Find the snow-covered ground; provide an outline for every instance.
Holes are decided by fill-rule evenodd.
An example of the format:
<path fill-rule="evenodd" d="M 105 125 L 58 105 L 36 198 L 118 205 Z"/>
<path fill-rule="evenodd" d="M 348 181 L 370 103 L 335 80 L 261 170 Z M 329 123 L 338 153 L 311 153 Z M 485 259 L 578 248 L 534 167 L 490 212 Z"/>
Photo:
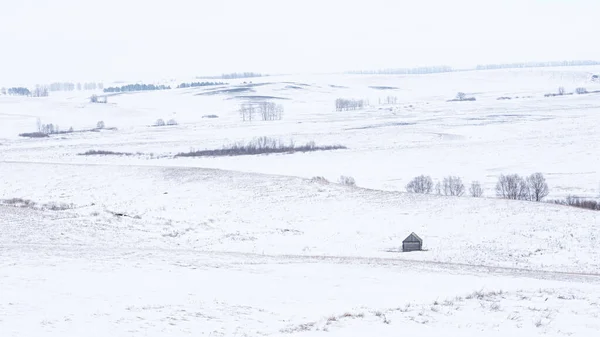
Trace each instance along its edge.
<path fill-rule="evenodd" d="M 492 196 L 498 174 L 544 172 L 554 199 L 571 194 L 590 197 L 599 195 L 600 94 L 543 97 L 563 85 L 569 92 L 579 87 L 600 91 L 600 84 L 589 82 L 590 73 L 600 73 L 600 67 L 484 71 L 414 76 L 315 75 L 254 78 L 251 88 L 237 81 L 223 88 L 191 88 L 110 96 L 108 104 L 88 104 L 89 93 L 55 93 L 46 98 L 0 97 L 0 201 L 0 318 L 0 336 L 188 336 L 195 335 L 218 336 L 395 336 L 400 332 L 426 336 L 445 334 L 467 336 L 593 335 L 600 331 L 600 213 L 544 203 L 499 200 Z M 172 158 L 173 154 L 193 149 L 212 149 L 262 136 L 326 145 L 341 144 L 349 149 L 323 152 L 217 158 Z M 420 173 L 440 179 L 449 174 L 483 182 L 487 198 L 427 196 L 402 193 L 407 182 Z M 247 95 L 272 97 L 286 108 L 282 120 L 243 122 L 237 109 Z M 90 129 L 99 121 L 118 130 L 66 134 L 43 139 L 20 139 L 18 133 L 35 131 L 37 118 L 65 129 Z M 335 112 L 335 98 L 369 99 L 370 106 L 364 110 Z M 400 253 L 401 241 L 413 231 L 424 239 L 424 252 Z M 355 177 L 359 188 L 310 180 L 317 175 L 335 182 L 341 174 Z M 140 153 L 133 156 L 79 156 L 88 149 Z M 445 102 L 460 91 L 477 98 L 476 102 Z M 150 127 L 158 118 L 178 120 L 178 126 Z M 246 87 L 246 92 L 203 95 L 209 91 Z M 387 96 L 397 96 L 397 104 L 383 104 Z M 396 87 L 384 90 L 370 88 L 377 86 Z M 215 113 L 219 118 L 202 118 Z"/>

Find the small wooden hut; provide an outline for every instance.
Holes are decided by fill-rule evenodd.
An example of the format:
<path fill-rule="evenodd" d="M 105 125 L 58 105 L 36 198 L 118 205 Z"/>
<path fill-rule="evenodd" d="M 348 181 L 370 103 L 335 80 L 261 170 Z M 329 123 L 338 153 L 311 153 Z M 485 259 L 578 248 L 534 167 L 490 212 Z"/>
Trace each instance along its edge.
<path fill-rule="evenodd" d="M 422 246 L 423 242 L 421 238 L 416 234 L 413 232 L 403 241 L 402 246 L 402 250 L 403 252 L 416 251 L 422 250 Z"/>

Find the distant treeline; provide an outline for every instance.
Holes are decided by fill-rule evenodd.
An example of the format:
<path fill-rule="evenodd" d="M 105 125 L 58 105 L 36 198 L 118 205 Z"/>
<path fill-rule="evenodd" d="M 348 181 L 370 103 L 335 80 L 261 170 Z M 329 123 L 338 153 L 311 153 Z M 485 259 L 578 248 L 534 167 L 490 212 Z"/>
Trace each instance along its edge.
<path fill-rule="evenodd" d="M 3 88 L 2 89 L 2 94 L 4 95 L 8 94 L 9 95 L 26 96 L 30 96 L 31 94 L 30 90 L 28 88 L 22 87 L 14 87 L 10 88 L 7 89 Z"/>
<path fill-rule="evenodd" d="M 96 89 L 102 90 L 104 86 L 103 83 L 97 83 L 93 82 L 83 83 L 61 82 L 54 82 L 47 86 L 50 91 L 70 91 L 79 90 L 77 91 L 86 90 L 98 90 Z"/>
<path fill-rule="evenodd" d="M 442 73 L 455 71 L 452 67 L 448 66 L 433 66 L 431 67 L 403 68 L 384 69 L 374 70 L 367 70 L 351 71 L 347 73 L 352 74 L 383 74 L 387 75 L 406 74 L 423 74 Z"/>
<path fill-rule="evenodd" d="M 194 82 L 190 83 L 181 83 L 181 84 L 176 87 L 178 88 L 182 88 L 197 87 L 210 86 L 221 85 L 225 85 L 228 83 L 218 82 Z"/>
<path fill-rule="evenodd" d="M 108 93 L 130 92 L 135 91 L 143 91 L 164 90 L 171 89 L 171 87 L 163 85 L 145 84 L 131 84 L 118 87 L 110 87 L 103 89 L 103 92 Z"/>
<path fill-rule="evenodd" d="M 241 73 L 236 73 L 222 74 L 218 76 L 199 76 L 195 78 L 202 79 L 232 79 L 247 78 L 258 77 L 269 76 L 264 74 L 251 72 L 245 72 Z"/>
<path fill-rule="evenodd" d="M 515 63 L 495 64 L 491 64 L 477 65 L 476 70 L 500 69 L 521 68 L 549 67 L 575 66 L 581 66 L 600 65 L 600 61 L 584 60 L 575 60 L 573 61 L 563 61 L 541 62 L 529 62 Z"/>

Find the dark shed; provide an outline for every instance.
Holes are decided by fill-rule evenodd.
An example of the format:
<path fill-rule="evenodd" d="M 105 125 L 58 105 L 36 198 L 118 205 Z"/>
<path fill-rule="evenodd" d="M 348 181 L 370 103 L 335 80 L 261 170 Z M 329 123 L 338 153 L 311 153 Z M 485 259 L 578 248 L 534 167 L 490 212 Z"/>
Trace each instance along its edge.
<path fill-rule="evenodd" d="M 404 240 L 402 244 L 402 248 L 403 252 L 414 251 L 422 250 L 422 246 L 423 242 L 421 238 L 413 232 Z"/>

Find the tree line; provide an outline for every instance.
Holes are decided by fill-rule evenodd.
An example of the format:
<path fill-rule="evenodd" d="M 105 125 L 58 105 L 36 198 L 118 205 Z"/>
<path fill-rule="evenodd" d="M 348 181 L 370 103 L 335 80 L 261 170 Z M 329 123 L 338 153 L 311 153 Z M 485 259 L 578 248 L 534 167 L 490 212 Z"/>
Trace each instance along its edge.
<path fill-rule="evenodd" d="M 170 88 L 172 87 L 163 85 L 145 84 L 128 84 L 130 85 L 125 85 L 118 87 L 112 87 L 104 88 L 102 92 L 109 93 L 129 92 L 136 91 L 143 91 L 162 90 L 172 89 Z"/>
<path fill-rule="evenodd" d="M 225 85 L 228 83 L 218 82 L 193 82 L 191 83 L 182 83 L 177 86 L 177 88 L 182 88 L 197 87 L 210 86 L 221 85 Z"/>

